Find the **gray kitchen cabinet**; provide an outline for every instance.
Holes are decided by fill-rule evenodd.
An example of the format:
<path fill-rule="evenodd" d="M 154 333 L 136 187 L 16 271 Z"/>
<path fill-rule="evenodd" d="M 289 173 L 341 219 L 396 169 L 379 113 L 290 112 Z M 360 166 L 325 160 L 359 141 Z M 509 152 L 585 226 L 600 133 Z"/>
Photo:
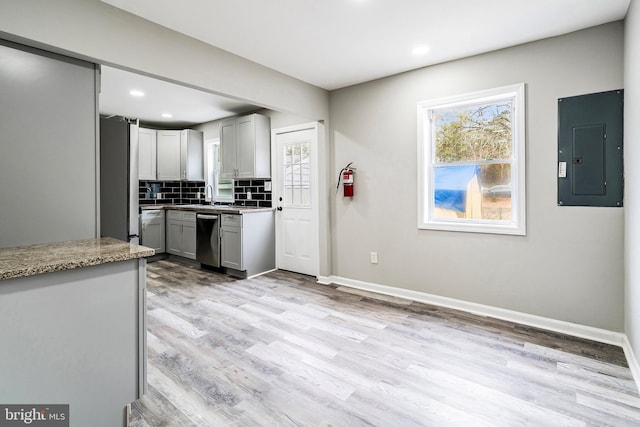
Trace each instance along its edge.
<path fill-rule="evenodd" d="M 165 211 L 160 209 L 156 210 L 143 210 L 141 214 L 141 224 L 140 229 L 141 245 L 152 248 L 156 251 L 156 254 L 165 252 Z"/>
<path fill-rule="evenodd" d="M 203 165 L 203 132 L 196 130 L 189 129 L 181 131 L 173 130 L 161 130 L 157 131 L 157 180 L 195 180 L 200 181 L 204 180 Z"/>
<path fill-rule="evenodd" d="M 181 159 L 181 138 L 180 131 L 176 130 L 157 130 L 157 180 L 181 180 L 181 174 L 180 167 Z"/>
<path fill-rule="evenodd" d="M 221 266 L 237 270 L 244 270 L 243 266 L 242 251 L 242 215 L 223 214 L 221 218 Z"/>
<path fill-rule="evenodd" d="M 257 114 L 252 114 L 245 116 L 233 118 L 222 121 L 220 125 L 220 146 L 222 163 L 221 168 L 221 178 L 271 178 L 271 163 L 270 118 L 266 116 Z"/>
<path fill-rule="evenodd" d="M 240 277 L 249 277 L 275 269 L 275 225 L 273 211 L 245 213 L 241 215 L 233 214 L 221 214 L 221 265 L 227 268 L 227 273 Z"/>
<path fill-rule="evenodd" d="M 193 180 L 204 181 L 203 150 L 203 132 L 191 129 L 180 131 L 180 174 L 182 180 Z"/>
<path fill-rule="evenodd" d="M 155 129 L 139 128 L 138 133 L 138 178 L 141 180 L 157 180 L 157 171 L 156 167 L 157 163 L 157 135 Z"/>
<path fill-rule="evenodd" d="M 166 252 L 176 255 L 191 259 L 195 259 L 196 245 L 196 213 L 194 212 L 175 210 L 168 210 L 166 216 Z"/>

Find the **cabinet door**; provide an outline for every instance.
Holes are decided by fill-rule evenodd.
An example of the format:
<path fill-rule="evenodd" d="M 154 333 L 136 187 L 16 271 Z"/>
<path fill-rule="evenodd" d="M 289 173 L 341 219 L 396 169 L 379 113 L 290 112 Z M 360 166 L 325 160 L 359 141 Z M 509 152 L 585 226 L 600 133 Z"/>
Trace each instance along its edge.
<path fill-rule="evenodd" d="M 222 227 L 221 258 L 221 266 L 243 271 L 242 252 L 242 228 L 238 227 Z"/>
<path fill-rule="evenodd" d="M 183 255 L 182 232 L 182 221 L 168 220 L 166 224 L 166 252 L 177 255 Z"/>
<path fill-rule="evenodd" d="M 157 144 L 156 137 L 156 131 L 151 129 L 139 128 L 138 133 L 138 174 L 140 180 L 156 180 L 156 148 Z"/>
<path fill-rule="evenodd" d="M 147 221 L 143 221 L 143 228 L 141 237 L 142 239 L 142 245 L 152 248 L 158 253 L 162 253 L 165 252 L 165 237 L 164 233 L 165 229 L 164 221 L 157 219 Z"/>
<path fill-rule="evenodd" d="M 200 181 L 204 180 L 203 165 L 203 132 L 196 130 L 189 129 L 181 131 L 181 175 L 182 179 Z"/>
<path fill-rule="evenodd" d="M 236 130 L 236 119 L 221 121 L 220 128 L 220 145 L 221 167 L 220 173 L 222 178 L 235 178 L 236 160 L 236 143 L 237 139 Z"/>
<path fill-rule="evenodd" d="M 255 115 L 251 115 L 249 116 L 238 118 L 237 149 L 237 157 L 236 161 L 237 177 L 242 178 L 250 178 L 255 176 Z"/>
<path fill-rule="evenodd" d="M 183 244 L 182 248 L 183 256 L 187 258 L 194 259 L 196 258 L 196 225 L 195 221 L 183 221 L 182 226 L 182 242 Z"/>
<path fill-rule="evenodd" d="M 180 169 L 180 158 L 181 154 L 180 143 L 180 131 L 165 130 L 161 131 L 157 131 L 157 180 L 181 180 Z"/>

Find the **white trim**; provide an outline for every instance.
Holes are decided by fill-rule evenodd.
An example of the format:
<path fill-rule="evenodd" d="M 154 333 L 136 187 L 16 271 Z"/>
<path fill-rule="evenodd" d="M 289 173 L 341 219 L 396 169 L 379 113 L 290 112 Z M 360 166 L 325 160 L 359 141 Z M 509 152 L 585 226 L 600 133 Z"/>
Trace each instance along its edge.
<path fill-rule="evenodd" d="M 333 283 L 332 278 L 331 276 L 317 276 L 317 282 L 318 284 L 329 285 Z"/>
<path fill-rule="evenodd" d="M 526 137 L 525 128 L 526 117 L 525 102 L 525 82 L 511 85 L 431 100 L 417 102 L 417 127 L 418 145 L 417 149 L 418 191 L 418 228 L 423 229 L 517 235 L 526 235 L 526 205 L 525 164 Z M 433 185 L 432 132 L 431 117 L 434 109 L 446 108 L 478 102 L 483 103 L 506 98 L 513 98 L 514 116 L 512 122 L 513 143 L 512 148 L 513 157 L 510 162 L 512 174 L 512 221 L 436 219 L 431 217 L 434 211 L 433 200 Z"/>
<path fill-rule="evenodd" d="M 277 271 L 277 268 L 269 270 L 259 273 L 246 277 L 246 279 L 252 279 L 272 272 Z"/>
<path fill-rule="evenodd" d="M 640 390 L 640 364 L 639 364 L 632 347 L 626 335 L 623 335 L 623 342 L 622 346 L 623 350 L 633 377 L 637 388 Z"/>
<path fill-rule="evenodd" d="M 627 355 L 624 343 L 626 339 L 625 334 L 607 330 L 520 312 L 441 296 L 374 283 L 367 282 L 336 276 L 318 278 L 318 284 L 334 284 L 420 302 L 459 310 L 474 314 L 508 321 L 591 340 L 622 347 Z"/>

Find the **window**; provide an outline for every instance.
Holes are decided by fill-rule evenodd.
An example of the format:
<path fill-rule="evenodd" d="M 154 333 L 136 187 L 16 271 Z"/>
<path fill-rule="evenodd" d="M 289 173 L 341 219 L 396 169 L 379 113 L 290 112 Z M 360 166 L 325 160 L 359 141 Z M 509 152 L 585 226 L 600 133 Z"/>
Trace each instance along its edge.
<path fill-rule="evenodd" d="M 220 147 L 220 143 L 219 139 L 205 140 L 205 166 L 206 172 L 205 181 L 205 193 L 206 197 L 214 201 L 233 201 L 233 179 L 220 179 L 220 157 L 219 153 Z"/>
<path fill-rule="evenodd" d="M 286 207 L 311 208 L 310 167 L 310 142 L 297 142 L 286 145 L 284 152 L 284 204 Z"/>
<path fill-rule="evenodd" d="M 418 228 L 428 229 L 526 235 L 525 208 L 525 139 L 524 84 L 509 86 L 447 98 L 418 103 L 418 167 L 419 175 Z"/>

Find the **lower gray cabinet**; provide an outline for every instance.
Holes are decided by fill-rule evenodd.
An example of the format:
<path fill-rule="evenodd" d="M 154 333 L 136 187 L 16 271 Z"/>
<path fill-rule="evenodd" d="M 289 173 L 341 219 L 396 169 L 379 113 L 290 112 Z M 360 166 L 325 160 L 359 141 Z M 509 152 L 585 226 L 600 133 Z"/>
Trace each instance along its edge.
<path fill-rule="evenodd" d="M 223 214 L 221 222 L 221 266 L 237 270 L 244 270 L 242 255 L 242 215 L 237 215 Z"/>
<path fill-rule="evenodd" d="M 227 273 L 240 277 L 249 277 L 275 269 L 275 224 L 273 211 L 245 213 L 241 215 L 235 214 L 221 214 L 221 265 L 227 268 Z"/>
<path fill-rule="evenodd" d="M 140 236 L 142 245 L 148 247 L 153 248 L 156 252 L 156 254 L 165 252 L 165 210 L 143 210 L 141 214 Z"/>
<path fill-rule="evenodd" d="M 175 210 L 168 210 L 166 218 L 166 252 L 192 259 L 196 259 L 196 213 L 194 212 Z"/>

